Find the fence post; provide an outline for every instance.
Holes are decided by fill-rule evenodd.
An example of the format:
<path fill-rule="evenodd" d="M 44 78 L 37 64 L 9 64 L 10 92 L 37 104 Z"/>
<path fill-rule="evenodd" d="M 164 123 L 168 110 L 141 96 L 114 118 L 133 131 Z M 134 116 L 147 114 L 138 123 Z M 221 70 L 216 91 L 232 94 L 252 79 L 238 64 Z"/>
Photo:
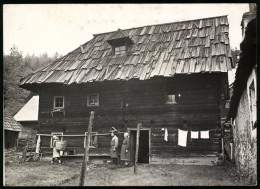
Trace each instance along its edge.
<path fill-rule="evenodd" d="M 85 147 L 83 160 L 82 165 L 80 179 L 79 186 L 84 186 L 85 176 L 86 171 L 86 167 L 89 161 L 89 150 L 90 140 L 93 124 L 94 126 L 94 111 L 91 111 L 89 122 L 87 133 L 87 140 L 85 140 Z"/>
<path fill-rule="evenodd" d="M 136 144 L 136 148 L 135 159 L 134 172 L 136 175 L 137 171 L 137 165 L 138 157 L 139 145 L 140 131 L 141 127 L 142 129 L 142 124 L 140 123 L 138 123 L 137 128 Z"/>

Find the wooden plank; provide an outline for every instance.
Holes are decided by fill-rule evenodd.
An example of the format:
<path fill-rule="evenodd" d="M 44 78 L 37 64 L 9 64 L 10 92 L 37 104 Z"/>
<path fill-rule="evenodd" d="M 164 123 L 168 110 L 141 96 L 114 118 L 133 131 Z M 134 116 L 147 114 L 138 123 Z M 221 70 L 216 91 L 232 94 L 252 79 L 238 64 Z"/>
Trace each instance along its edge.
<path fill-rule="evenodd" d="M 226 60 L 225 56 L 220 56 L 219 62 L 220 60 L 220 66 L 221 72 L 227 72 L 227 67 Z"/>
<path fill-rule="evenodd" d="M 174 56 L 172 55 L 170 58 L 170 59 L 165 70 L 164 76 L 165 75 L 167 77 L 172 75 L 172 70 L 174 69 L 173 64 L 174 60 Z"/>
<path fill-rule="evenodd" d="M 160 71 L 158 75 L 161 76 L 165 76 L 165 73 L 167 65 L 169 64 L 168 61 L 163 63 Z"/>
<path fill-rule="evenodd" d="M 136 142 L 136 149 L 135 158 L 134 173 L 137 174 L 137 165 L 138 157 L 139 147 L 140 129 L 142 126 L 142 124 L 140 123 L 138 123 L 137 127 Z"/>
<path fill-rule="evenodd" d="M 185 60 L 180 60 L 177 64 L 176 69 L 176 73 L 181 73 L 181 72 L 183 68 L 183 66 L 185 62 Z"/>
<path fill-rule="evenodd" d="M 196 58 L 192 58 L 190 62 L 190 65 L 188 73 L 194 73 L 195 71 L 195 66 L 197 62 L 196 63 L 197 59 Z"/>
<path fill-rule="evenodd" d="M 166 52 L 167 51 L 163 51 L 160 55 L 160 56 L 157 62 L 156 61 L 156 65 L 152 72 L 151 71 L 150 77 L 157 76 L 159 73 L 163 63 L 163 59 Z"/>
<path fill-rule="evenodd" d="M 81 172 L 79 186 L 84 186 L 85 178 L 86 166 L 88 165 L 89 159 L 89 152 L 90 140 L 93 124 L 94 126 L 94 113 L 92 110 L 89 120 L 89 125 L 87 130 L 88 134 L 87 136 L 87 140 L 85 140 L 86 143 L 85 144 L 86 148 L 85 146 L 84 156 L 83 159 Z"/>

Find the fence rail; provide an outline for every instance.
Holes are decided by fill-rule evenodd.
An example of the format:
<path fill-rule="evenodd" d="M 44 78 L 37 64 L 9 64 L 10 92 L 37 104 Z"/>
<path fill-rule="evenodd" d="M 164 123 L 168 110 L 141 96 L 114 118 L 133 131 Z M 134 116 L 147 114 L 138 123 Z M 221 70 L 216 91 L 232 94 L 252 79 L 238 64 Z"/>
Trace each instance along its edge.
<path fill-rule="evenodd" d="M 94 133 L 90 135 L 95 136 L 106 136 L 111 134 L 109 133 L 99 134 L 94 132 L 92 132 Z M 64 136 L 68 136 L 69 138 L 69 136 L 74 137 L 80 136 L 84 137 L 87 136 L 87 131 L 85 135 L 60 135 L 64 137 Z M 36 134 L 37 136 L 41 135 L 39 136 L 49 136 L 51 137 L 56 134 Z M 118 132 L 118 134 L 122 134 L 126 132 Z"/>

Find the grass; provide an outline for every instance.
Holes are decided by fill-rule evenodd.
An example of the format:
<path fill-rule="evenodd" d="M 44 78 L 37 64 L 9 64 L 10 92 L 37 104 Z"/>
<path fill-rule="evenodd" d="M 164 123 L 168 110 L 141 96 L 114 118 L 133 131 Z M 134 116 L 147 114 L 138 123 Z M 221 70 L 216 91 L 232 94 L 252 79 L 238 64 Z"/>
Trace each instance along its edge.
<path fill-rule="evenodd" d="M 103 163 L 105 164 L 96 164 L 95 167 L 88 170 L 85 178 L 85 185 L 92 186 L 203 186 L 230 186 L 243 185 L 237 183 L 233 177 L 226 171 L 226 167 L 220 166 L 189 165 L 178 165 L 146 164 L 138 165 L 137 170 L 137 174 L 134 174 L 134 167 L 126 167 L 122 166 L 113 170 L 113 165 Z M 51 164 L 48 162 L 29 162 L 22 164 L 10 163 L 5 166 L 5 182 L 6 186 L 78 186 L 80 177 L 81 163 L 77 162 L 70 162 L 69 160 L 63 164 Z"/>

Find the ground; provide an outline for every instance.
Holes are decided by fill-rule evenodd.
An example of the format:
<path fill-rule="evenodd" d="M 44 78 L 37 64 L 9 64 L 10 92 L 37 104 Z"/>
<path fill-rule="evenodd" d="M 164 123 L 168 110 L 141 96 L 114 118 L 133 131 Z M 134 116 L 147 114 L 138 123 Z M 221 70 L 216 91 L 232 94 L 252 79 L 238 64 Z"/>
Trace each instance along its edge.
<path fill-rule="evenodd" d="M 238 182 L 237 178 L 230 171 L 226 166 L 193 165 L 180 165 L 172 164 L 168 165 L 162 164 L 143 164 L 137 166 L 137 174 L 134 174 L 134 166 L 126 167 L 122 165 L 115 169 L 112 164 L 99 161 L 99 163 L 92 162 L 90 165 L 85 178 L 85 186 L 112 186 L 116 185 L 123 186 L 149 186 L 153 185 L 162 186 L 197 186 L 201 185 L 210 186 L 228 186 L 247 185 L 246 183 Z M 18 163 L 13 158 L 13 160 L 5 162 L 5 185 L 8 186 L 78 186 L 79 184 L 81 165 L 81 159 L 66 159 L 63 164 L 56 163 L 52 164 L 48 161 L 32 162 Z"/>

